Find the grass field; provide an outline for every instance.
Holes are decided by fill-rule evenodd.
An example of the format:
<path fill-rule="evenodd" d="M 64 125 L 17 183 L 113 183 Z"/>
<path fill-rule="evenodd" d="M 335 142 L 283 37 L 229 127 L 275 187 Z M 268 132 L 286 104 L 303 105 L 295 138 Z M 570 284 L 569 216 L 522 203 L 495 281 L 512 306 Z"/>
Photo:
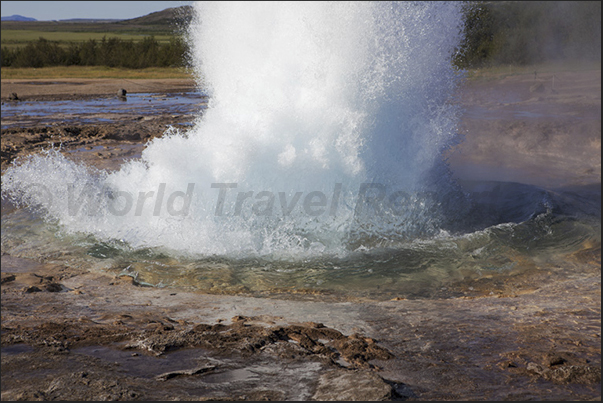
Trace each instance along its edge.
<path fill-rule="evenodd" d="M 5 67 L 1 69 L 1 79 L 24 79 L 71 78 L 123 78 L 134 79 L 138 78 L 151 79 L 162 79 L 169 78 L 186 79 L 194 77 L 191 72 L 183 68 L 172 67 L 166 68 L 126 69 L 97 66 L 57 66 L 53 67 L 33 68 L 17 68 Z M 601 62 L 584 63 L 580 62 L 567 62 L 563 63 L 550 63 L 528 66 L 515 66 L 511 65 L 477 69 L 465 71 L 468 79 L 483 79 L 498 78 L 520 74 L 530 74 L 536 71 L 540 73 L 549 73 L 567 71 L 601 70 Z"/>
<path fill-rule="evenodd" d="M 17 68 L 3 67 L 1 70 L 1 79 L 33 79 L 86 78 L 90 79 L 99 78 L 154 79 L 165 79 L 169 78 L 180 79 L 189 79 L 193 76 L 186 70 L 182 68 L 157 68 L 135 69 L 127 69 L 113 68 L 101 66 L 57 66 L 55 67 L 33 68 Z"/>
<path fill-rule="evenodd" d="M 29 42 L 35 41 L 42 37 L 51 41 L 56 41 L 66 46 L 70 43 L 80 43 L 92 39 L 101 41 L 103 37 L 116 37 L 122 40 L 126 40 L 139 41 L 151 35 L 144 33 L 112 32 L 89 32 L 51 31 L 27 30 L 20 29 L 18 30 L 3 29 L 1 32 L 1 45 L 9 47 L 20 46 L 25 46 Z M 174 35 L 153 35 L 156 41 L 162 43 L 168 43 Z"/>
<path fill-rule="evenodd" d="M 151 72 L 135 71 L 122 72 L 116 69 L 102 68 L 84 68 L 79 65 L 114 66 L 126 69 L 159 66 L 182 66 L 186 46 L 184 42 L 179 40 L 183 32 L 183 21 L 177 9 L 168 9 L 135 19 L 107 22 L 85 21 L 2 21 L 1 28 L 2 63 L 2 78 L 51 78 L 55 77 L 110 78 L 126 74 L 130 77 L 181 77 L 185 74 L 175 69 L 157 69 Z M 45 66 L 73 65 L 73 68 L 45 68 Z M 96 46 L 89 44 L 89 40 L 95 40 Z"/>

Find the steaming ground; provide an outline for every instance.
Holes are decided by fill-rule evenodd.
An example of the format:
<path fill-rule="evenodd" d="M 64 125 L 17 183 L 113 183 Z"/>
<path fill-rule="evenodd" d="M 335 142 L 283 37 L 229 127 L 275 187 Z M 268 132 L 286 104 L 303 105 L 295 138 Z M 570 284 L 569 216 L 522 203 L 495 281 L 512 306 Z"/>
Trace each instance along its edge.
<path fill-rule="evenodd" d="M 546 72 L 521 74 L 513 73 L 502 73 L 498 75 L 483 75 L 469 82 L 460 92 L 465 111 L 460 130 L 465 136 L 463 141 L 449 157 L 449 162 L 456 178 L 468 180 L 492 180 L 528 184 L 551 189 L 567 186 L 599 184 L 601 179 L 601 162 L 600 158 L 601 142 L 600 78 L 598 69 L 568 72 L 561 63 L 556 68 L 540 67 Z"/>

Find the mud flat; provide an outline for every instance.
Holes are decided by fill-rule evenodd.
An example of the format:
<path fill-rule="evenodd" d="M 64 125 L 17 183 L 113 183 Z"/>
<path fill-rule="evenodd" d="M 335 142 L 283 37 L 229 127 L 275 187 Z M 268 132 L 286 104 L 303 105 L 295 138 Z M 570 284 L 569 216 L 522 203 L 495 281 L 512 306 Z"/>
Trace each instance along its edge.
<path fill-rule="evenodd" d="M 333 299 L 319 292 L 275 293 L 262 299 L 241 293 L 211 294 L 170 287 L 150 288 L 128 276 L 121 276 L 70 263 L 69 251 L 62 255 L 30 256 L 2 253 L 2 400 L 511 400 L 600 400 L 601 360 L 601 239 L 581 244 L 577 251 L 504 276 L 485 276 L 457 281 L 437 298 L 378 301 L 366 298 Z M 553 89 L 551 77 L 520 75 L 470 81 L 459 96 L 467 110 L 462 125 L 466 138 L 449 157 L 451 168 L 460 181 L 506 180 L 551 188 L 598 186 L 600 200 L 600 71 L 559 73 Z M 195 115 L 164 113 L 160 106 L 151 117 L 123 116 L 110 122 L 54 124 L 31 122 L 2 130 L 2 171 L 17 158 L 59 143 L 64 154 L 101 169 L 116 169 L 122 160 L 138 156 L 146 140 L 162 135 L 169 124 L 193 122 Z M 114 95 L 121 83 L 107 90 L 79 94 L 58 84 L 38 85 L 39 94 L 17 86 L 10 89 L 24 99 L 70 99 Z M 2 203 L 3 215 L 14 211 L 12 206 Z M 160 87 L 155 93 L 171 93 L 173 88 Z"/>
<path fill-rule="evenodd" d="M 174 93 L 195 90 L 195 82 L 190 79 L 76 79 L 62 78 L 58 79 L 2 79 L 1 99 L 6 100 L 15 92 L 21 100 L 37 101 L 45 100 L 80 99 L 101 96 L 111 96 L 116 95 L 118 90 L 126 89 L 127 93 Z"/>

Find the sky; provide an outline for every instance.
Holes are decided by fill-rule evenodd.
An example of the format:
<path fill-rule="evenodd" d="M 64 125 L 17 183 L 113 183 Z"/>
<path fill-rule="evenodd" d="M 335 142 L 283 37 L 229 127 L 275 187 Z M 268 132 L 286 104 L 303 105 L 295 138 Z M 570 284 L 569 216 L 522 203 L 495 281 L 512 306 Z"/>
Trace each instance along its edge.
<path fill-rule="evenodd" d="M 192 1 L 1 1 L 1 16 L 22 15 L 22 16 L 34 18 L 41 21 L 80 18 L 109 19 L 126 19 L 140 17 L 150 13 L 163 10 L 167 8 L 176 7 L 193 3 Z"/>

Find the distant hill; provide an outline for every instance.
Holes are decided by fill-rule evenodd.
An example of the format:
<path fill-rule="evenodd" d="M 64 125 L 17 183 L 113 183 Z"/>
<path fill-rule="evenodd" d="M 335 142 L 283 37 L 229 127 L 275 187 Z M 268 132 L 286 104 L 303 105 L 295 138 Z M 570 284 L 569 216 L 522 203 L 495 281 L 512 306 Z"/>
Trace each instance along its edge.
<path fill-rule="evenodd" d="M 2 30 L 24 30 L 41 32 L 35 37 L 44 36 L 46 32 L 66 32 L 70 35 L 81 32 L 96 33 L 100 32 L 105 33 L 109 36 L 113 34 L 131 34 L 151 36 L 156 36 L 180 34 L 192 19 L 194 9 L 190 6 L 180 6 L 153 13 L 136 18 L 107 20 L 108 19 L 77 19 L 46 21 L 5 20 L 6 16 L 2 18 Z M 5 44 L 3 36 L 3 45 Z"/>
<path fill-rule="evenodd" d="M 57 28 L 56 23 L 68 23 L 93 24 L 100 23 L 104 24 L 108 23 L 112 23 L 124 26 L 173 26 L 174 23 L 187 24 L 191 20 L 193 13 L 191 6 L 181 6 L 163 10 L 139 17 L 128 19 L 108 19 L 78 18 L 47 21 L 39 21 L 33 18 L 26 17 L 19 15 L 14 15 L 5 17 L 1 17 L 1 21 L 24 22 L 34 22 L 38 23 L 35 27 L 40 28 L 48 24 L 52 24 L 54 30 Z M 20 29 L 29 29 L 34 28 L 32 25 L 30 28 L 23 27 Z M 11 29 L 19 29 L 15 26 L 11 25 Z"/>
<path fill-rule="evenodd" d="M 131 19 L 121 20 L 119 23 L 137 25 L 171 25 L 176 21 L 186 23 L 190 22 L 193 14 L 192 6 L 179 6 L 181 7 L 170 8 L 160 11 L 151 13 L 144 16 Z"/>
<path fill-rule="evenodd" d="M 114 19 L 97 19 L 77 18 L 71 18 L 73 19 L 68 19 L 58 20 L 59 22 L 84 23 L 94 23 L 113 22 L 120 21 L 122 20 Z"/>
<path fill-rule="evenodd" d="M 38 21 L 34 18 L 32 18 L 19 15 L 13 15 L 11 16 L 1 17 L 1 21 Z"/>

